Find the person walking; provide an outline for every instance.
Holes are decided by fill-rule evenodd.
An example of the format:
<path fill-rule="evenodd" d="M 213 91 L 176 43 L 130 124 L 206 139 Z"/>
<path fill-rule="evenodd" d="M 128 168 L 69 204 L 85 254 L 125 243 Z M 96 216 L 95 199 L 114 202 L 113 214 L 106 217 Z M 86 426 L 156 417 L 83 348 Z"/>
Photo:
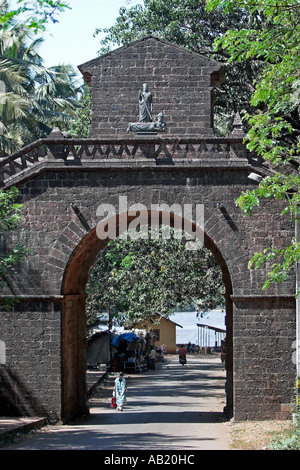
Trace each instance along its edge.
<path fill-rule="evenodd" d="M 120 372 L 119 376 L 115 381 L 115 385 L 114 389 L 116 397 L 117 408 L 119 411 L 123 411 L 123 407 L 126 396 L 127 388 L 126 381 L 124 377 L 123 376 L 123 372 Z"/>
<path fill-rule="evenodd" d="M 186 355 L 187 353 L 185 348 L 182 344 L 178 351 L 179 359 L 179 363 L 183 365 L 186 364 Z"/>

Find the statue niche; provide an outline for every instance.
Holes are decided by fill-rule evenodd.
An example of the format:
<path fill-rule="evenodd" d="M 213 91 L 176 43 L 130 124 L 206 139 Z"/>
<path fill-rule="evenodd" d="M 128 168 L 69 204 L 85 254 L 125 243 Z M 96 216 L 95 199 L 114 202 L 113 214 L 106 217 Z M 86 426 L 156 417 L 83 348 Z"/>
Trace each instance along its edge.
<path fill-rule="evenodd" d="M 139 102 L 139 122 L 135 123 L 129 123 L 127 130 L 127 132 L 133 131 L 139 133 L 148 133 L 155 134 L 159 131 L 164 131 L 166 128 L 166 124 L 163 120 L 163 112 L 159 113 L 155 122 L 153 122 L 152 115 L 153 110 L 152 95 L 148 88 L 148 84 L 143 84 L 143 90 L 139 92 L 138 98 Z"/>

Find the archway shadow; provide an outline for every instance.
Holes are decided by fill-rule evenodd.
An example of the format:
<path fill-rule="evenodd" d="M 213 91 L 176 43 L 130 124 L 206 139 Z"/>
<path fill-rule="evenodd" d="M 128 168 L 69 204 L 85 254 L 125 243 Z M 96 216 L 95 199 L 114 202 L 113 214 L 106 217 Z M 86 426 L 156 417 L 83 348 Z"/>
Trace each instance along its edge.
<path fill-rule="evenodd" d="M 225 421 L 224 416 L 222 412 L 204 411 L 174 411 L 164 410 L 164 412 L 158 411 L 134 411 L 135 405 L 128 405 L 122 413 L 115 410 L 111 411 L 116 415 L 112 417 L 111 414 L 96 413 L 98 412 L 92 413 L 92 414 L 87 424 L 101 424 L 107 426 L 118 424 L 143 424 L 154 423 L 159 425 L 163 423 L 176 424 L 196 423 L 200 424 L 209 423 L 211 424 Z M 148 405 L 144 401 L 143 405 Z"/>

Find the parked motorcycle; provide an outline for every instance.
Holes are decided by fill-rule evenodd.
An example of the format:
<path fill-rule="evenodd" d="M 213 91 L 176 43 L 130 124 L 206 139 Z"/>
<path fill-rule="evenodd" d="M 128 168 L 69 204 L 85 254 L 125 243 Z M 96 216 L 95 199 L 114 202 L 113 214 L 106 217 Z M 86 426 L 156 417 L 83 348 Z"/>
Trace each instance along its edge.
<path fill-rule="evenodd" d="M 186 363 L 186 356 L 184 355 L 179 355 L 179 363 L 183 365 L 183 367 Z"/>

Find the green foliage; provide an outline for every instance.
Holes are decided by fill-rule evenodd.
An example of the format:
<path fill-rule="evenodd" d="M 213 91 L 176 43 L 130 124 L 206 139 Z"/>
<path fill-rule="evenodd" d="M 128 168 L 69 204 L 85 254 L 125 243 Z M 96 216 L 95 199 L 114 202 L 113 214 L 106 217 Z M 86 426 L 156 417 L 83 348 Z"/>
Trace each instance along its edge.
<path fill-rule="evenodd" d="M 85 85 L 82 91 L 79 101 L 79 105 L 76 118 L 70 123 L 69 130 L 71 136 L 75 138 L 87 138 L 89 135 L 91 124 L 92 117 L 91 104 L 91 98 L 90 91 L 87 85 Z"/>
<path fill-rule="evenodd" d="M 294 432 L 292 432 L 286 433 L 286 436 L 275 439 L 271 442 L 269 446 L 269 450 L 300 450 L 300 430 L 298 429 Z"/>
<path fill-rule="evenodd" d="M 0 191 L 0 235 L 7 231 L 10 231 L 16 229 L 20 221 L 21 215 L 22 205 L 15 202 L 19 194 L 19 192 L 16 187 L 12 187 L 9 191 Z"/>
<path fill-rule="evenodd" d="M 269 0 L 259 2 L 248 0 L 242 6 L 248 10 L 248 14 L 260 18 L 260 27 L 255 29 L 230 30 L 215 42 L 216 51 L 221 45 L 221 50 L 225 49 L 230 55 L 229 62 L 235 61 L 258 60 L 263 61 L 265 65 L 262 73 L 257 79 L 255 89 L 252 95 L 251 103 L 257 110 L 254 114 L 245 116 L 251 128 L 248 134 L 248 148 L 272 163 L 281 164 L 291 160 L 299 151 L 299 115 L 298 110 L 300 102 L 299 97 L 299 81 L 300 59 L 299 52 L 300 32 L 299 28 L 300 8 L 298 1 L 294 0 L 290 1 L 283 0 L 279 1 Z M 221 1 L 213 0 L 208 2 L 210 8 L 217 6 L 224 7 L 227 12 L 239 6 L 239 2 L 235 0 Z"/>
<path fill-rule="evenodd" d="M 88 296 L 87 305 L 88 323 L 93 326 L 95 317 L 104 311 L 110 312 L 122 324 L 132 324 L 144 318 L 153 318 L 158 313 L 167 317 L 177 306 L 193 305 L 200 313 L 224 306 L 223 285 L 222 274 L 211 253 L 205 248 L 194 251 L 187 250 L 185 246 L 186 242 L 185 238 L 179 239 L 174 238 L 174 233 L 171 229 L 171 239 L 166 239 L 161 236 L 156 239 L 147 238 L 134 240 L 130 237 L 112 240 L 100 255 L 91 273 L 87 289 Z"/>
<path fill-rule="evenodd" d="M 253 22 L 259 20 L 259 28 L 251 29 L 230 30 L 215 42 L 215 49 L 225 49 L 230 55 L 229 62 L 262 61 L 264 65 L 263 71 L 257 79 L 251 99 L 251 103 L 255 111 L 251 113 L 245 113 L 244 118 L 247 122 L 248 130 L 246 141 L 248 149 L 262 158 L 269 166 L 272 176 L 263 178 L 257 189 L 245 192 L 238 198 L 237 203 L 245 215 L 251 215 L 262 199 L 277 201 L 282 200 L 286 203 L 281 215 L 288 215 L 294 220 L 299 218 L 299 182 L 300 118 L 299 112 L 300 98 L 300 6 L 298 0 L 265 0 L 261 1 L 247 0 L 241 5 L 238 0 L 208 0 L 209 10 L 222 9 L 228 13 L 240 7 L 246 10 Z M 268 288 L 271 282 L 281 282 L 286 279 L 300 257 L 299 243 L 290 239 L 290 244 L 285 249 L 271 247 L 261 253 L 256 253 L 249 266 L 257 268 L 263 263 L 277 259 L 272 265 L 264 287 Z"/>
<path fill-rule="evenodd" d="M 3 155 L 13 152 L 33 141 L 48 135 L 53 127 L 58 127 L 62 130 L 66 130 L 71 120 L 76 118 L 76 112 L 78 105 L 78 93 L 82 92 L 76 73 L 72 67 L 64 65 L 47 68 L 43 66 L 43 61 L 37 50 L 43 39 L 33 35 L 27 27 L 20 23 L 14 18 L 6 21 L 5 28 L 0 28 L 0 149 Z M 0 1 L 0 11 L 4 11 L 6 2 Z"/>
<path fill-rule="evenodd" d="M 6 0 L 1 0 L 0 5 L 0 28 L 5 28 L 14 20 L 18 19 L 18 24 L 23 27 L 29 28 L 37 32 L 41 30 L 45 30 L 45 25 L 50 21 L 57 22 L 57 14 L 62 12 L 66 9 L 70 7 L 68 3 L 57 0 L 17 0 L 18 8 L 12 9 L 9 8 L 9 2 Z"/>
<path fill-rule="evenodd" d="M 229 26 L 237 25 L 237 21 L 244 19 L 244 16 L 238 13 L 230 15 L 225 15 L 221 12 L 216 12 L 212 15 L 207 12 L 205 1 L 199 0 L 143 0 L 143 5 L 138 4 L 128 9 L 122 7 L 119 12 L 119 16 L 113 26 L 109 28 L 97 29 L 95 35 L 99 33 L 106 33 L 105 38 L 101 42 L 103 52 L 111 49 L 112 45 L 119 46 L 130 43 L 137 39 L 141 38 L 150 34 L 154 34 L 162 39 L 166 39 L 176 44 L 197 52 L 216 55 L 213 50 L 213 40 L 226 32 Z"/>
<path fill-rule="evenodd" d="M 257 269 L 263 264 L 267 262 L 271 262 L 275 259 L 278 260 L 270 265 L 270 270 L 268 273 L 267 278 L 264 284 L 264 289 L 269 288 L 271 283 L 280 282 L 280 283 L 286 280 L 290 277 L 290 271 L 294 268 L 295 264 L 300 258 L 300 243 L 293 241 L 292 244 L 285 248 L 270 247 L 258 253 L 255 253 L 249 263 L 249 268 L 253 267 Z"/>
<path fill-rule="evenodd" d="M 16 187 L 13 187 L 7 191 L 1 190 L 0 193 L 0 238 L 6 233 L 16 230 L 20 223 L 22 216 L 22 212 L 23 206 L 16 202 L 19 192 Z M 24 259 L 28 253 L 28 249 L 22 245 L 19 245 L 7 248 L 7 252 L 0 257 L 0 285 L 5 283 L 5 276 L 10 272 L 14 270 L 15 265 Z M 1 299 L 1 308 L 9 309 L 14 304 L 14 299 Z"/>
<path fill-rule="evenodd" d="M 299 392 L 299 388 L 298 386 L 299 382 L 296 378 L 295 395 L 295 400 L 292 407 L 292 422 L 290 428 L 283 433 L 283 434 L 272 440 L 268 448 L 270 450 L 300 450 L 300 421 Z"/>

